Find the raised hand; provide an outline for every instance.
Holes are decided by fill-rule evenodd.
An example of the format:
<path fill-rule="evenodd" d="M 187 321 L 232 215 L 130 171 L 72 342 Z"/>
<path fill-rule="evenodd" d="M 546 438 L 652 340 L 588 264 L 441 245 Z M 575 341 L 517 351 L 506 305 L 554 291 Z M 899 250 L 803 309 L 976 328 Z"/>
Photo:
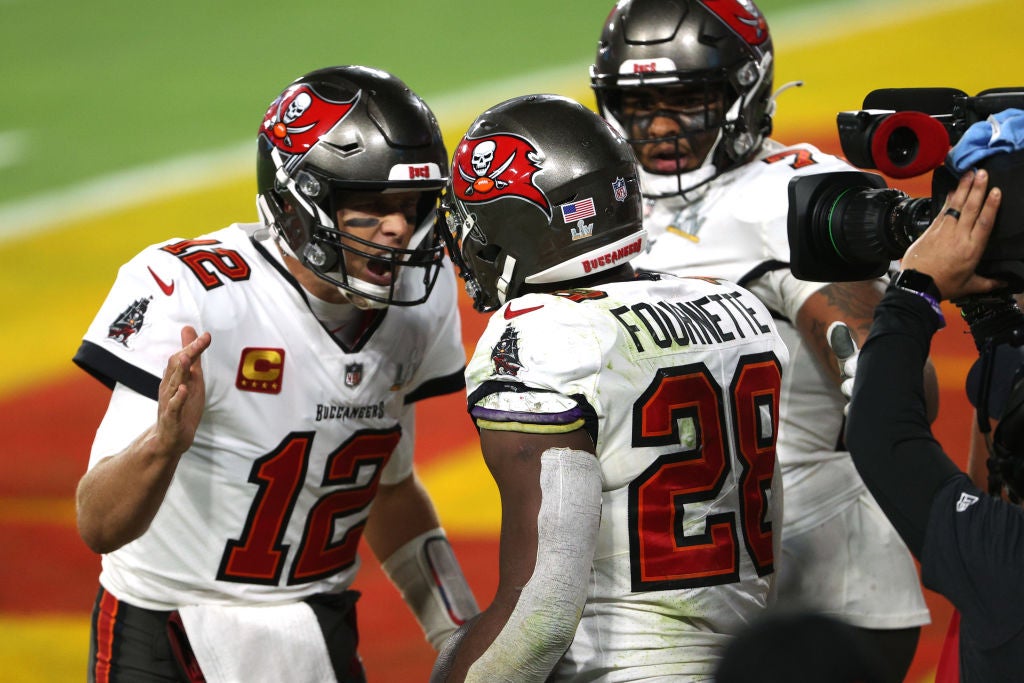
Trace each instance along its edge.
<path fill-rule="evenodd" d="M 971 294 L 985 293 L 1004 285 L 1000 281 L 977 275 L 975 269 L 984 251 L 993 228 L 1001 197 L 1000 188 L 994 188 L 986 194 L 988 175 L 984 169 L 965 173 L 955 190 L 949 194 L 942 210 L 928 228 L 907 250 L 901 264 L 904 269 L 913 269 L 931 276 L 943 299 L 954 299 Z"/>
<path fill-rule="evenodd" d="M 179 455 L 191 446 L 205 407 L 205 384 L 200 357 L 211 344 L 211 336 L 209 331 L 199 335 L 192 326 L 184 326 L 181 331 L 182 348 L 169 358 L 158 392 L 158 413 L 155 436 L 163 451 Z"/>

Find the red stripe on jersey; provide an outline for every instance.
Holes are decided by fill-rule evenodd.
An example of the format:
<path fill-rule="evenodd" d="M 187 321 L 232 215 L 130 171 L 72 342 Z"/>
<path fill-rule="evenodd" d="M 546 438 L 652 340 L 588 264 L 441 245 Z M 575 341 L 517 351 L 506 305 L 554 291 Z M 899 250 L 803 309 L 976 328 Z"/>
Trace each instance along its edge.
<path fill-rule="evenodd" d="M 94 675 L 96 683 L 109 683 L 111 670 L 115 628 L 119 606 L 119 600 L 104 589 L 101 599 L 96 620 L 96 654 Z"/>

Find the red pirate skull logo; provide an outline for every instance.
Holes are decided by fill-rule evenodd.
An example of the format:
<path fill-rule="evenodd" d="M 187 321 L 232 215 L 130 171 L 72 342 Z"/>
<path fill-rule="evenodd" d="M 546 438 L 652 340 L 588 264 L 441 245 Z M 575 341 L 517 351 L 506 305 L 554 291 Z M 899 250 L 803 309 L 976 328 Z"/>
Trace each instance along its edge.
<path fill-rule="evenodd" d="M 757 46 L 763 44 L 769 37 L 769 32 L 766 20 L 755 5 L 749 0 L 703 0 L 703 4 L 725 22 L 731 29 L 751 46 Z"/>
<path fill-rule="evenodd" d="M 505 197 L 514 197 L 525 200 L 541 208 L 550 219 L 551 212 L 550 204 L 547 198 L 535 184 L 533 177 L 541 168 L 542 159 L 534 145 L 523 138 L 510 134 L 499 134 L 477 139 L 464 138 L 457 148 L 454 160 L 453 189 L 457 197 L 465 203 L 484 203 Z"/>
<path fill-rule="evenodd" d="M 358 95 L 348 102 L 335 102 L 322 97 L 306 84 L 289 87 L 269 106 L 260 129 L 274 145 L 283 152 L 291 154 L 301 154 L 306 152 L 325 134 L 347 115 L 358 99 Z"/>

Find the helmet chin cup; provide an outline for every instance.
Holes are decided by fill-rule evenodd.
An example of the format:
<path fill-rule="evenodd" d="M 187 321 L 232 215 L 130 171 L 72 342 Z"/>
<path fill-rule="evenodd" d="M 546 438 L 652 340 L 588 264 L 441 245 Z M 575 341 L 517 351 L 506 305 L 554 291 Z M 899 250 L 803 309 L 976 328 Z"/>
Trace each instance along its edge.
<path fill-rule="evenodd" d="M 337 287 L 339 291 L 354 305 L 361 310 L 382 309 L 389 305 L 386 301 L 390 295 L 390 288 L 369 283 L 355 277 L 346 277 L 345 279 L 348 284 L 348 288 Z M 375 299 L 361 296 L 360 291 L 377 298 Z"/>

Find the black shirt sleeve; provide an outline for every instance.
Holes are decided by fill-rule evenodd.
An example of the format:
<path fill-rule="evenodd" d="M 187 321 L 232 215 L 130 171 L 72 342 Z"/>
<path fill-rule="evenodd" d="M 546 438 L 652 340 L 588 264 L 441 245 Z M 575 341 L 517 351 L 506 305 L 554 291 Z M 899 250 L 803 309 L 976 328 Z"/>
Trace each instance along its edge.
<path fill-rule="evenodd" d="M 153 400 L 158 400 L 158 392 L 161 378 L 152 375 L 129 363 L 92 342 L 83 340 L 72 361 L 110 389 L 114 388 L 115 384 L 120 383 Z"/>
<path fill-rule="evenodd" d="M 859 357 L 852 400 L 850 404 L 846 440 L 855 464 L 865 483 L 913 554 L 920 559 L 932 501 L 939 487 L 961 471 L 946 455 L 932 435 L 927 418 L 923 381 L 923 370 L 928 354 L 931 337 L 937 331 L 939 321 L 928 302 L 917 295 L 890 287 L 875 311 L 873 325 Z"/>

